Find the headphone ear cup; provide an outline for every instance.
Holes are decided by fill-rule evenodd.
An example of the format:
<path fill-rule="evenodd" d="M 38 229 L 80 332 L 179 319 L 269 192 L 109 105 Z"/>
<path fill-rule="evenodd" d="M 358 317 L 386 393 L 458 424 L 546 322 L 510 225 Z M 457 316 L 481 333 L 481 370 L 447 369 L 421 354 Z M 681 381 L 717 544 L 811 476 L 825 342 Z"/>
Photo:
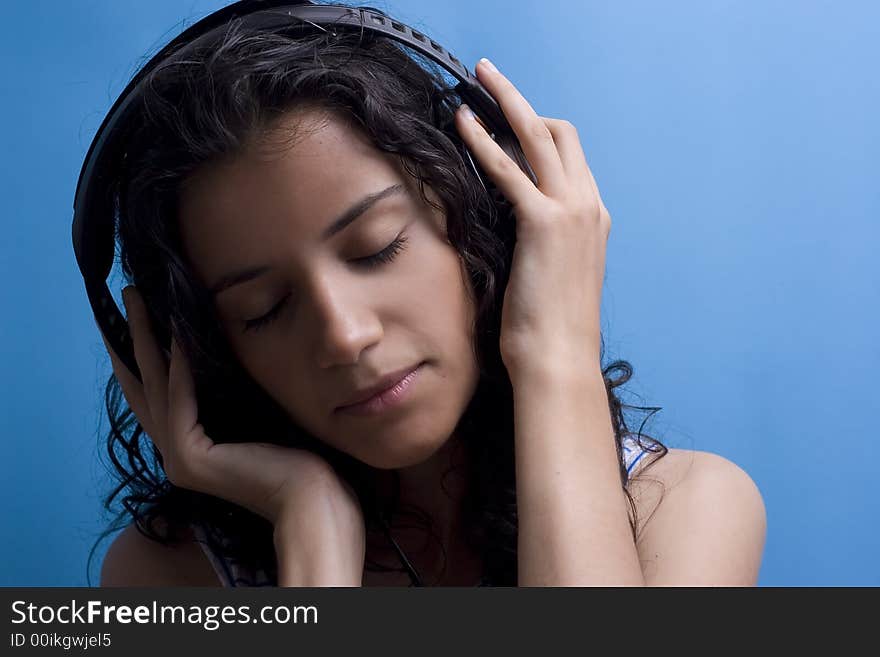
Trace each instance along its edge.
<path fill-rule="evenodd" d="M 492 201 L 498 208 L 500 212 L 509 209 L 510 203 L 492 179 L 486 174 L 472 155 L 467 147 L 463 145 L 463 149 L 465 157 Z"/>
<path fill-rule="evenodd" d="M 529 163 L 515 134 L 511 133 L 503 133 L 496 136 L 495 140 L 508 156 L 513 160 L 532 182 L 536 187 L 538 184 L 537 176 L 534 173 Z"/>
<path fill-rule="evenodd" d="M 459 135 L 454 125 L 454 116 L 440 129 L 455 145 L 466 167 L 473 172 L 485 191 L 490 202 L 496 210 L 496 227 L 501 233 L 506 242 L 515 242 L 515 218 L 512 205 L 490 177 L 484 172 L 475 158 Z M 522 162 L 526 162 L 525 158 L 520 149 L 518 142 L 514 140 L 514 142 L 506 141 L 502 142 L 502 148 L 522 167 Z M 528 169 L 527 174 L 531 175 L 531 169 Z"/>

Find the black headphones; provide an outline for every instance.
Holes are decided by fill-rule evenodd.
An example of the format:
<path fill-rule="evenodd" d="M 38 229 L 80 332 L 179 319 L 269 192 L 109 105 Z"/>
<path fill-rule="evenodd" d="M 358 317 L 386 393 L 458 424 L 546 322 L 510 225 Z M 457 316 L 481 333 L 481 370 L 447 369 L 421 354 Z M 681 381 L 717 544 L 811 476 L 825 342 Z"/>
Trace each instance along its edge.
<path fill-rule="evenodd" d="M 536 179 L 509 124 L 494 99 L 460 61 L 432 39 L 375 9 L 318 5 L 308 0 L 297 2 L 274 0 L 240 0 L 207 16 L 187 29 L 158 52 L 132 79 L 108 112 L 90 146 L 80 173 L 75 195 L 72 231 L 74 250 L 96 321 L 111 347 L 133 374 L 140 378 L 126 321 L 111 295 L 107 282 L 114 260 L 116 212 L 121 212 L 114 195 L 108 192 L 126 154 L 126 141 L 130 120 L 138 114 L 142 80 L 156 67 L 170 58 L 185 56 L 195 45 L 223 30 L 230 20 L 239 19 L 248 26 L 271 30 L 294 24 L 299 28 L 310 26 L 325 32 L 350 31 L 385 36 L 400 42 L 439 64 L 459 81 L 454 90 L 483 122 L 495 140 L 532 180 Z M 468 152 L 471 165 L 482 182 L 480 171 Z"/>

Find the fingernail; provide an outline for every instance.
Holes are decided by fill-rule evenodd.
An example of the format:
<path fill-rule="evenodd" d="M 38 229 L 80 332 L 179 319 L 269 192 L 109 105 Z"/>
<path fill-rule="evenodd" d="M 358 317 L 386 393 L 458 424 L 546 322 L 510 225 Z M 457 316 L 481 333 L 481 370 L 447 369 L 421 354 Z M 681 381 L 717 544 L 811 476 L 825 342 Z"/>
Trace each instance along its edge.
<path fill-rule="evenodd" d="M 493 72 L 497 73 L 498 71 L 492 62 L 488 59 L 484 57 L 479 60 L 492 72 Z"/>
<path fill-rule="evenodd" d="M 473 112 L 467 104 L 461 104 L 461 111 L 464 117 L 469 120 L 475 120 L 475 116 Z"/>

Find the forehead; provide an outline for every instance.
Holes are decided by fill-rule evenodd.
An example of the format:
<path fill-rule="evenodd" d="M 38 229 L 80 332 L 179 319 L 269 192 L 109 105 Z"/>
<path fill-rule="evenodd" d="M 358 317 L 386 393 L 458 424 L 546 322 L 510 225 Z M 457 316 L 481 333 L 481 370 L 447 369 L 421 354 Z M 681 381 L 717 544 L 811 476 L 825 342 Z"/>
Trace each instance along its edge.
<path fill-rule="evenodd" d="M 278 121 L 272 130 L 251 143 L 245 152 L 205 167 L 194 174 L 182 189 L 179 208 L 180 230 L 187 256 L 198 272 L 208 279 L 220 267 L 228 266 L 230 258 L 247 259 L 248 255 L 265 257 L 273 248 L 296 239 L 306 244 L 317 240 L 323 228 L 356 201 L 397 182 L 408 183 L 395 159 L 375 148 L 366 136 L 340 117 L 327 113 L 310 112 L 290 115 Z"/>

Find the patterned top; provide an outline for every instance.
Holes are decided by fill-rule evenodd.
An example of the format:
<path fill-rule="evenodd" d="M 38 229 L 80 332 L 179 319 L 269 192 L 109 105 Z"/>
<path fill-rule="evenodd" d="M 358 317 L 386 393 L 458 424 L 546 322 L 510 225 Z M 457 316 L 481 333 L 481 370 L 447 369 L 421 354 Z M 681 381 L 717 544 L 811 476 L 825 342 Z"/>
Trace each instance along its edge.
<path fill-rule="evenodd" d="M 229 539 L 217 529 L 201 523 L 193 522 L 191 526 L 196 540 L 201 546 L 203 551 L 213 567 L 224 587 L 258 587 L 277 586 L 277 582 L 272 579 L 264 569 L 254 570 L 239 562 L 229 554 Z M 628 435 L 622 440 L 623 456 L 627 472 L 630 477 L 647 464 L 650 459 L 644 459 L 645 455 L 652 453 L 650 449 L 639 445 L 634 436 Z M 478 586 L 487 586 L 488 582 L 482 581 Z M 645 442 L 650 445 L 650 439 Z"/>
<path fill-rule="evenodd" d="M 649 438 L 645 440 L 646 446 L 640 445 L 636 437 L 630 434 L 624 437 L 621 443 L 624 461 L 627 473 L 629 477 L 633 477 L 640 469 L 649 464 L 650 459 L 642 460 L 648 454 L 656 453 L 650 448 L 656 443 Z"/>

